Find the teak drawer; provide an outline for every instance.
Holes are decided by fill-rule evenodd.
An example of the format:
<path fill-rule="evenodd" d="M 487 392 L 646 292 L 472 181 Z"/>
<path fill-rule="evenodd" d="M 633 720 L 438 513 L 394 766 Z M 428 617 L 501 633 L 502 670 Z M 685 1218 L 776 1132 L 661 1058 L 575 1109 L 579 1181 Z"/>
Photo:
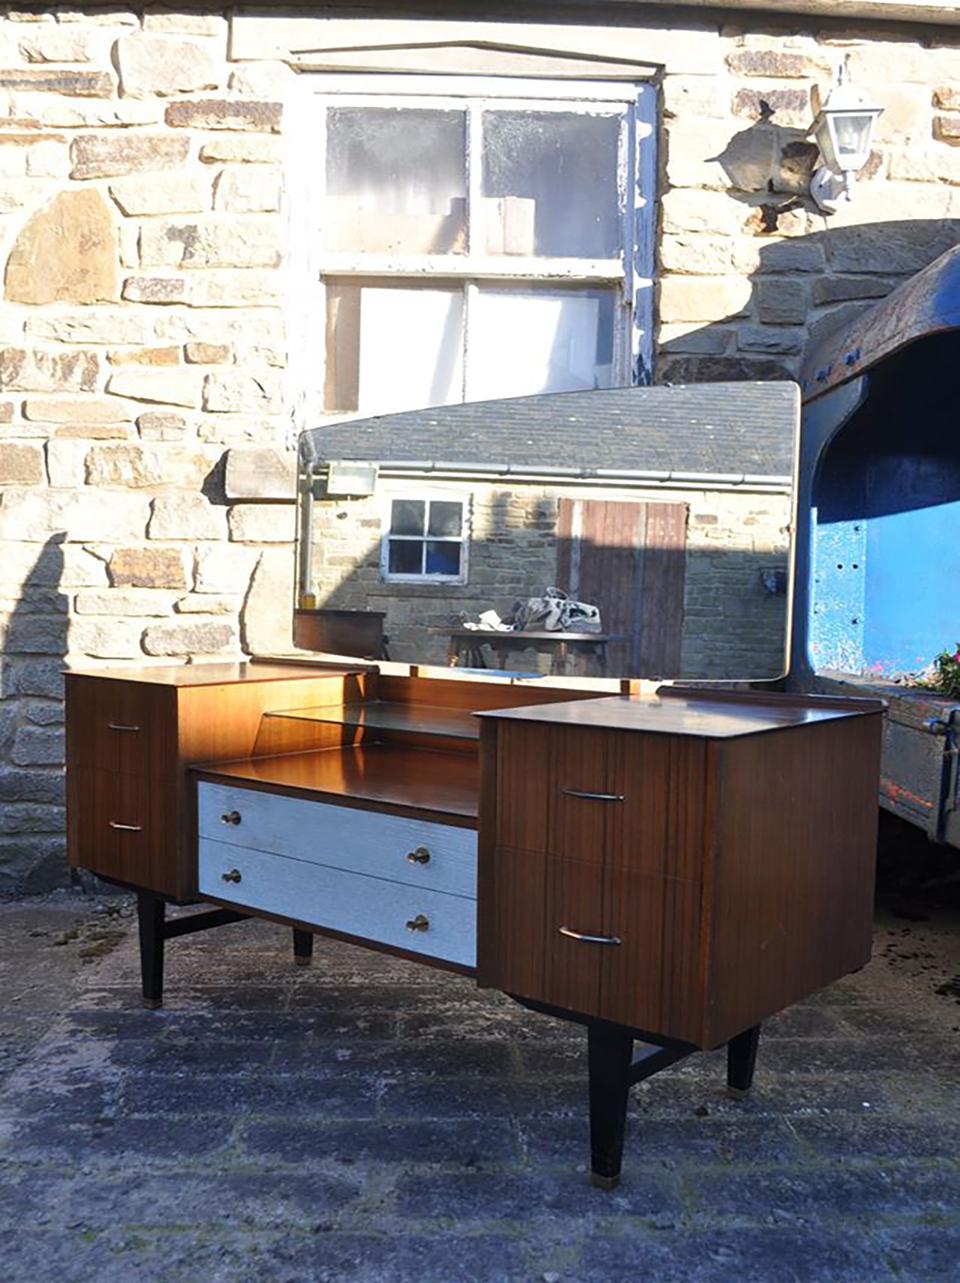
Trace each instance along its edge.
<path fill-rule="evenodd" d="M 465 897 L 406 886 L 361 874 L 203 838 L 199 842 L 199 887 L 201 894 L 336 932 L 470 967 L 476 966 L 476 901 Z"/>
<path fill-rule="evenodd" d="M 76 774 L 77 802 L 75 835 L 77 862 L 96 869 L 101 874 L 129 884 L 152 888 L 163 885 L 166 869 L 176 855 L 177 831 L 170 818 L 176 814 L 177 786 L 122 773 L 80 768 Z"/>
<path fill-rule="evenodd" d="M 666 735 L 613 733 L 601 730 L 507 723 L 499 726 L 497 842 L 505 846 L 546 852 L 564 858 L 629 868 L 649 875 L 700 878 L 700 832 L 703 823 L 707 752 L 701 741 Z"/>
<path fill-rule="evenodd" d="M 262 791 L 224 785 L 200 780 L 198 784 L 198 829 L 200 837 L 417 886 L 476 899 L 476 833 L 472 830 Z"/>
<path fill-rule="evenodd" d="M 75 680 L 68 688 L 70 695 L 69 721 L 71 757 L 77 766 L 135 776 L 172 780 L 178 771 L 176 691 L 133 682 Z"/>

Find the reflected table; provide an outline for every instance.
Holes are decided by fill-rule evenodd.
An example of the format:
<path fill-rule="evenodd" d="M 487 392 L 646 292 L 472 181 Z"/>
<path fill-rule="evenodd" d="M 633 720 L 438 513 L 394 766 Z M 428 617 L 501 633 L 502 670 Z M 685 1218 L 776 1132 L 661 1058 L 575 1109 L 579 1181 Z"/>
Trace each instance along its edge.
<path fill-rule="evenodd" d="M 498 658 L 498 667 L 505 668 L 509 654 L 530 650 L 551 655 L 550 675 L 567 675 L 576 669 L 578 659 L 583 656 L 592 663 L 594 675 L 605 676 L 607 666 L 607 644 L 615 638 L 605 634 L 552 631 L 517 630 L 509 631 L 458 629 L 450 632 L 447 652 L 449 668 L 465 662 L 466 667 L 483 668 L 488 667 L 484 654 L 484 647 L 489 646 Z"/>

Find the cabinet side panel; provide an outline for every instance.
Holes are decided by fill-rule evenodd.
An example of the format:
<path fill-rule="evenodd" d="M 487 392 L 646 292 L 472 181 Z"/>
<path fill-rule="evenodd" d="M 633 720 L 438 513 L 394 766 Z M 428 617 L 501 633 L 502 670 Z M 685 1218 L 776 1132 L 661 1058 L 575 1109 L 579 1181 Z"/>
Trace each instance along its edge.
<path fill-rule="evenodd" d="M 716 1045 L 864 964 L 870 958 L 876 852 L 881 717 L 879 713 L 746 738 L 725 744 L 720 755 L 720 790 L 709 970 L 710 1004 L 705 1041 Z"/>

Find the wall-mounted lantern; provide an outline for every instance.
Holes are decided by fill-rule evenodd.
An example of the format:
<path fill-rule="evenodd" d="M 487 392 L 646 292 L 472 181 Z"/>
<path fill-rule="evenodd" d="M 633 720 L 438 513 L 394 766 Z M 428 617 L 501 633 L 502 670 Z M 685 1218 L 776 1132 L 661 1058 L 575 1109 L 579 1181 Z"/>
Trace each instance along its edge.
<path fill-rule="evenodd" d="M 823 163 L 814 173 L 810 183 L 810 194 L 820 209 L 829 212 L 835 210 L 841 196 L 850 202 L 856 175 L 869 160 L 874 125 L 884 109 L 871 101 L 849 83 L 845 67 L 841 67 L 835 85 L 822 103 L 816 85 L 811 94 L 815 118 L 809 132 L 817 142 Z"/>

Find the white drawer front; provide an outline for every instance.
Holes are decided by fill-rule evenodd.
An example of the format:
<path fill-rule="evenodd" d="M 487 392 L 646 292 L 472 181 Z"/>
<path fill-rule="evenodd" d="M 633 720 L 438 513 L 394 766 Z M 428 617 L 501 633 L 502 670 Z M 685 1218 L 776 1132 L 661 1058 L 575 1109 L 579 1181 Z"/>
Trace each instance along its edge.
<path fill-rule="evenodd" d="M 344 870 L 201 838 L 199 845 L 199 891 L 233 903 L 471 967 L 476 963 L 476 902 L 464 897 L 402 885 Z M 411 929 L 406 923 L 419 923 L 422 929 Z"/>
<path fill-rule="evenodd" d="M 476 898 L 476 833 L 471 830 L 260 791 L 236 788 L 202 781 L 198 785 L 198 825 L 200 837 L 322 864 L 416 886 Z"/>

